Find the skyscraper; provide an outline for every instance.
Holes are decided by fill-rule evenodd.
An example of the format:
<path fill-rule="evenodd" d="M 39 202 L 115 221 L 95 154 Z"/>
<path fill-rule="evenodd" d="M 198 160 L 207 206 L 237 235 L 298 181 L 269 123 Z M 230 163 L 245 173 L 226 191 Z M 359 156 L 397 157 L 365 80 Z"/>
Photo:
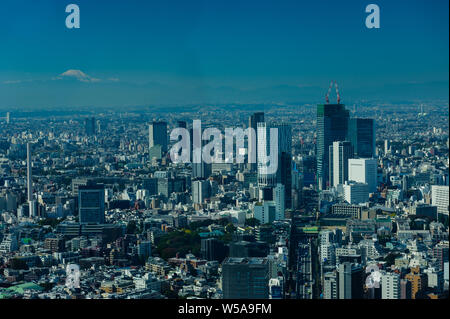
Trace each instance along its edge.
<path fill-rule="evenodd" d="M 442 214 L 447 216 L 448 219 L 450 205 L 449 207 L 449 186 L 444 186 L 432 185 L 431 187 L 432 199 L 432 205 L 437 206 L 438 208 L 438 214 Z"/>
<path fill-rule="evenodd" d="M 254 129 L 250 131 L 248 138 L 248 154 L 254 153 L 256 158 L 258 154 L 257 128 L 258 123 L 263 122 L 264 122 L 264 113 L 262 112 L 258 112 L 253 114 L 249 117 L 249 128 L 250 128 Z M 248 167 L 251 171 L 256 172 L 257 170 L 257 163 L 250 163 L 249 159 L 248 166 Z M 255 140 L 255 144 L 254 144 L 250 142 L 254 139 Z M 250 154 L 249 157 L 250 159 Z"/>
<path fill-rule="evenodd" d="M 371 159 L 366 158 L 354 159 L 353 158 L 348 160 L 348 180 L 368 184 L 369 188 L 369 192 L 372 193 L 376 192 L 377 188 L 377 159 Z"/>
<path fill-rule="evenodd" d="M 90 117 L 85 119 L 85 133 L 90 136 L 95 134 L 96 122 L 94 117 Z"/>
<path fill-rule="evenodd" d="M 177 124 L 178 128 L 183 128 L 187 129 L 187 125 L 186 121 L 180 120 L 176 122 L 178 123 Z"/>
<path fill-rule="evenodd" d="M 383 273 L 381 277 L 381 298 L 384 299 L 400 299 L 400 275 L 395 273 Z"/>
<path fill-rule="evenodd" d="M 284 185 L 285 189 L 285 208 L 291 208 L 292 204 L 292 154 L 291 156 L 292 140 L 291 127 L 286 124 L 269 125 L 265 122 L 259 122 L 257 132 L 258 138 L 258 187 L 264 187 L 268 186 L 273 188 L 278 184 Z M 272 152 L 277 152 L 277 166 L 275 172 L 268 172 L 266 168 L 266 164 L 261 161 L 263 157 L 268 155 L 271 151 L 271 145 L 275 141 L 271 141 L 270 131 L 271 127 L 277 129 L 277 150 L 272 150 Z"/>
<path fill-rule="evenodd" d="M 31 144 L 29 143 L 27 143 L 27 198 L 28 202 L 32 201 L 33 198 L 32 197 L 33 192 L 32 185 L 32 176 L 31 157 Z"/>
<path fill-rule="evenodd" d="M 149 149 L 150 149 L 155 146 L 160 145 L 161 147 L 161 152 L 166 153 L 168 149 L 167 123 L 165 122 L 160 121 L 160 122 L 155 121 L 149 124 Z"/>
<path fill-rule="evenodd" d="M 191 151 L 190 157 L 192 161 L 192 179 L 205 179 L 209 177 L 211 175 L 212 171 L 212 163 L 207 163 L 202 159 L 197 164 L 194 160 L 194 145 L 193 141 L 194 135 L 194 131 L 192 127 L 189 131 L 190 133 L 191 138 L 190 145 L 190 153 Z M 208 140 L 201 139 L 201 146 L 200 150 L 212 140 L 212 139 Z M 202 136 L 204 132 L 204 129 L 202 128 L 200 136 Z"/>
<path fill-rule="evenodd" d="M 32 158 L 31 149 L 31 144 L 27 142 L 27 198 L 29 209 L 29 216 L 34 218 L 37 214 L 37 207 L 36 202 L 33 198 L 33 193 L 32 172 L 32 161 L 31 156 Z"/>
<path fill-rule="evenodd" d="M 252 257 L 246 258 L 238 258 L 230 257 L 225 259 L 222 266 L 222 281 L 223 299 L 268 299 L 269 295 L 268 282 L 269 284 L 269 273 L 268 260 L 265 258 Z"/>
<path fill-rule="evenodd" d="M 348 124 L 348 129 L 347 140 L 350 141 L 353 147 L 354 154 L 355 155 L 351 157 L 371 158 L 375 157 L 375 150 L 376 146 L 375 144 L 376 132 L 375 123 L 374 119 L 362 118 L 350 118 Z"/>
<path fill-rule="evenodd" d="M 192 197 L 193 203 L 198 204 L 202 204 L 204 201 L 204 199 L 209 197 L 209 181 L 207 180 L 194 180 L 196 181 L 192 181 Z"/>
<path fill-rule="evenodd" d="M 337 274 L 336 272 L 328 272 L 324 274 L 324 282 L 323 295 L 323 299 L 338 299 Z"/>
<path fill-rule="evenodd" d="M 345 181 L 348 181 L 348 160 L 352 157 L 353 153 L 353 149 L 351 143 L 347 141 L 337 141 L 329 146 L 329 165 L 330 179 L 330 183 L 334 187 L 340 184 L 344 184 Z"/>
<path fill-rule="evenodd" d="M 343 104 L 321 104 L 317 106 L 317 154 L 316 152 L 317 160 L 317 176 L 318 186 L 320 190 L 326 189 L 330 183 L 329 176 L 329 146 L 335 141 L 345 141 L 347 136 L 348 126 L 349 112 Z"/>
<path fill-rule="evenodd" d="M 220 262 L 223 260 L 226 254 L 226 249 L 224 243 L 215 238 L 207 238 L 201 240 L 201 252 L 202 258 L 209 260 L 216 260 Z"/>
<path fill-rule="evenodd" d="M 273 189 L 274 194 L 273 197 L 275 204 L 275 220 L 283 220 L 285 217 L 285 195 L 286 197 L 285 186 L 282 184 L 278 183 Z"/>
<path fill-rule="evenodd" d="M 363 299 L 363 271 L 362 267 L 358 264 L 353 264 L 349 262 L 346 262 L 338 265 L 338 279 L 339 299 Z"/>
<path fill-rule="evenodd" d="M 79 218 L 79 222 L 83 224 L 93 223 L 94 224 L 103 224 L 105 221 L 105 194 L 104 185 L 89 183 L 85 186 L 79 186 L 78 191 Z"/>
<path fill-rule="evenodd" d="M 344 197 L 346 201 L 350 204 L 354 204 L 367 203 L 369 200 L 369 191 L 368 184 L 362 183 L 358 183 L 351 181 L 350 182 L 346 182 L 343 186 Z"/>

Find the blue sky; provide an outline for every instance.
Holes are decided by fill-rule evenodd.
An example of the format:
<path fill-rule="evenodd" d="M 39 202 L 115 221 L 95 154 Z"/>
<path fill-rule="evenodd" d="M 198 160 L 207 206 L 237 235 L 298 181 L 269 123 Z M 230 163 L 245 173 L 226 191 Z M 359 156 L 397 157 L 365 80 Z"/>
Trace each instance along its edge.
<path fill-rule="evenodd" d="M 321 101 L 331 80 L 337 80 L 341 88 L 343 99 L 373 99 L 444 98 L 448 93 L 448 28 L 448 0 L 320 0 L 316 1 L 258 0 L 192 0 L 186 1 L 98 0 L 42 0 L 38 1 L 3 0 L 0 12 L 0 98 L 0 107 L 26 107 L 90 105 L 94 106 L 246 102 Z M 65 26 L 65 6 L 70 3 L 78 3 L 81 13 L 81 28 L 69 30 Z M 365 28 L 365 6 L 371 3 L 377 3 L 381 10 L 381 29 Z"/>

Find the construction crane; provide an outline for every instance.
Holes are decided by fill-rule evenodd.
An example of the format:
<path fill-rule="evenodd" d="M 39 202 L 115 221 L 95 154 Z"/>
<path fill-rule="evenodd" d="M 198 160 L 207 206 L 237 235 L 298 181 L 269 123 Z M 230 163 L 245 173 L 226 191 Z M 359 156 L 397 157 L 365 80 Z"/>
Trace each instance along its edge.
<path fill-rule="evenodd" d="M 337 83 L 338 82 L 334 81 L 335 88 L 336 90 L 337 100 L 337 104 L 340 104 L 340 95 Z M 328 91 L 326 95 L 326 103 L 329 104 L 329 96 L 331 92 L 331 90 L 333 86 L 333 81 L 331 81 Z"/>

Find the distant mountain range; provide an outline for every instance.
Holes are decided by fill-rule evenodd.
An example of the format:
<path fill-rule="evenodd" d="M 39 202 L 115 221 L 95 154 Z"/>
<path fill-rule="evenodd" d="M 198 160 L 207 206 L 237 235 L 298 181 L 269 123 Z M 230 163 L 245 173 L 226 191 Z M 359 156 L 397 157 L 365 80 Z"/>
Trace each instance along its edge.
<path fill-rule="evenodd" d="M 27 109 L 34 108 L 52 108 L 85 106 L 94 107 L 119 107 L 143 105 L 178 106 L 210 103 L 215 104 L 237 103 L 241 104 L 258 103 L 322 103 L 328 87 L 283 85 L 265 87 L 247 90 L 228 86 L 216 87 L 209 86 L 169 85 L 152 82 L 141 84 L 123 82 L 116 79 L 103 80 L 91 78 L 86 75 L 73 72 L 69 76 L 57 77 L 49 80 L 31 81 L 12 81 L 0 83 L 0 109 L 19 108 Z M 422 100 L 448 100 L 449 92 L 449 82 L 412 83 L 381 85 L 374 87 L 350 88 L 345 86 L 340 88 L 343 103 L 350 103 L 356 101 L 379 101 L 392 102 Z"/>

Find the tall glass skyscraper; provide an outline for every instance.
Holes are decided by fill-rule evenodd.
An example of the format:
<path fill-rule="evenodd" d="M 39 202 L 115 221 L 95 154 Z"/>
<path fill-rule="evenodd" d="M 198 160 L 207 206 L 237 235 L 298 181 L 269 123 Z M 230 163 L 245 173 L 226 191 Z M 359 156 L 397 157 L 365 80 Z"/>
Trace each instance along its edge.
<path fill-rule="evenodd" d="M 317 106 L 317 150 L 316 154 L 317 158 L 317 178 L 319 189 L 320 190 L 326 189 L 329 184 L 329 146 L 335 141 L 345 141 L 347 136 L 348 128 L 349 112 L 343 104 L 321 104 Z"/>
<path fill-rule="evenodd" d="M 163 153 L 166 153 L 168 149 L 168 144 L 167 123 L 165 122 L 152 122 L 149 126 L 149 149 L 157 145 L 160 145 Z"/>
<path fill-rule="evenodd" d="M 105 192 L 104 185 L 101 185 L 89 183 L 85 186 L 79 186 L 78 191 L 79 218 L 79 222 L 84 224 L 85 223 L 101 224 L 105 223 Z"/>
<path fill-rule="evenodd" d="M 291 208 L 292 202 L 292 137 L 291 126 L 286 124 L 278 124 L 270 125 L 265 122 L 261 122 L 257 124 L 258 146 L 258 186 L 263 187 L 268 186 L 273 188 L 278 184 L 284 185 L 285 189 L 285 208 Z M 272 173 L 268 173 L 266 164 L 261 162 L 264 156 L 269 154 L 270 152 L 271 145 L 275 146 L 274 141 L 270 140 L 270 128 L 277 128 L 277 150 L 271 150 L 277 152 L 277 164 L 276 171 Z"/>
<path fill-rule="evenodd" d="M 362 158 L 371 158 L 375 157 L 375 139 L 376 135 L 375 128 L 375 120 L 366 118 L 349 118 L 347 140 L 351 142 L 354 150 L 354 156 Z"/>
<path fill-rule="evenodd" d="M 347 141 L 335 141 L 329 148 L 329 159 L 330 157 L 329 167 L 330 185 L 335 187 L 340 184 L 344 184 L 345 181 L 348 181 L 348 164 L 349 160 L 353 155 L 353 149 L 351 143 Z"/>
<path fill-rule="evenodd" d="M 257 124 L 263 122 L 264 122 L 264 113 L 262 112 L 258 112 L 253 114 L 249 117 L 249 128 L 253 128 L 253 131 L 249 134 L 248 139 L 248 154 L 254 153 L 256 158 L 258 152 L 257 131 Z M 252 163 L 251 164 L 249 159 L 248 167 L 250 171 L 256 172 L 257 170 L 257 163 Z M 251 143 L 252 139 L 254 138 L 256 143 L 255 144 Z M 249 158 L 250 160 L 250 156 L 249 154 Z M 252 135 L 255 134 L 255 136 Z"/>
<path fill-rule="evenodd" d="M 90 117 L 85 119 L 85 131 L 86 135 L 95 135 L 95 124 L 96 122 L 94 117 Z"/>

